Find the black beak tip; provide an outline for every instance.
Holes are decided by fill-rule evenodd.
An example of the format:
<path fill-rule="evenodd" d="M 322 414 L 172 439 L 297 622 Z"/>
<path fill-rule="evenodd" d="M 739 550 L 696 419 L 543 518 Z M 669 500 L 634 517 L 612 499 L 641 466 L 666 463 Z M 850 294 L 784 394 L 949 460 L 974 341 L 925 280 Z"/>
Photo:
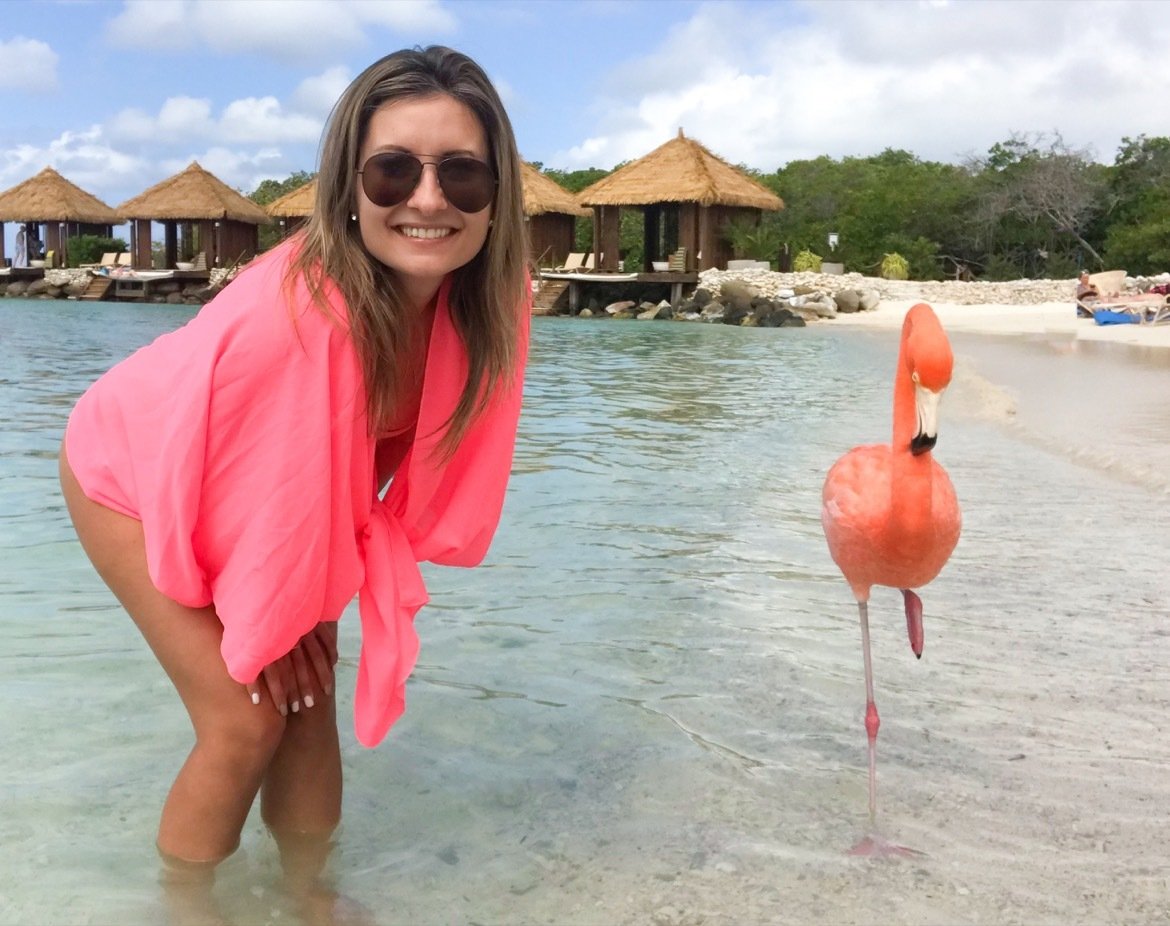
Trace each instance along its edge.
<path fill-rule="evenodd" d="M 931 451 L 935 446 L 937 439 L 937 435 L 925 435 L 917 434 L 911 441 L 910 448 L 912 455 L 919 455 Z"/>

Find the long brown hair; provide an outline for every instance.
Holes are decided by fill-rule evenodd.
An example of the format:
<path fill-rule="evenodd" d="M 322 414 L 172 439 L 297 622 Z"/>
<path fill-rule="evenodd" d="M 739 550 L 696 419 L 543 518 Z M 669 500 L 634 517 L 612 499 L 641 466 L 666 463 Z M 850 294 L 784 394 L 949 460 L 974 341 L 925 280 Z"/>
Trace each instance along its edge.
<path fill-rule="evenodd" d="M 351 83 L 334 107 L 323 135 L 314 211 L 305 228 L 302 247 L 290 267 L 290 282 L 301 274 L 317 306 L 329 313 L 325 281 L 333 281 L 346 301 L 350 331 L 363 368 L 371 433 L 375 434 L 392 419 L 403 388 L 402 365 L 422 362 L 410 354 L 418 342 L 414 325 L 393 272 L 366 252 L 356 223 L 349 220 L 356 204 L 358 157 L 374 112 L 385 102 L 444 93 L 467 106 L 481 123 L 498 184 L 486 243 L 469 263 L 453 271 L 449 302 L 452 320 L 466 347 L 470 374 L 440 447 L 449 456 L 497 386 L 510 380 L 518 361 L 517 340 L 520 313 L 528 303 L 528 242 L 523 212 L 519 157 L 512 127 L 498 95 L 482 69 L 467 56 L 442 46 L 399 50 L 372 64 Z"/>

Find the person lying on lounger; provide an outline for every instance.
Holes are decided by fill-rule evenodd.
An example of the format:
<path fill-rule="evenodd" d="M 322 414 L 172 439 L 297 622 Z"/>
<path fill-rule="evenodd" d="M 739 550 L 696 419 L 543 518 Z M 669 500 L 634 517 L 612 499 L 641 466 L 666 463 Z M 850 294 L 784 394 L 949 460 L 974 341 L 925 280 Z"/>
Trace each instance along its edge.
<path fill-rule="evenodd" d="M 1082 270 L 1079 275 L 1075 297 L 1077 305 L 1077 317 L 1092 317 L 1092 306 L 1099 298 L 1100 294 L 1096 285 L 1090 282 L 1088 270 Z"/>

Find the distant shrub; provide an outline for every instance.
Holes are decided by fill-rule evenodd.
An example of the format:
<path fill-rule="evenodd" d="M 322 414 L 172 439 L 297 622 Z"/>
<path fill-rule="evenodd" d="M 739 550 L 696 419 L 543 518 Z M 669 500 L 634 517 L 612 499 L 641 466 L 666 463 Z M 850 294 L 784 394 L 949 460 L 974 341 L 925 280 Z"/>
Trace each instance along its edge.
<path fill-rule="evenodd" d="M 67 239 L 66 248 L 68 255 L 68 266 L 75 268 L 83 264 L 96 263 L 100 262 L 102 254 L 110 252 L 121 252 L 127 250 L 127 243 L 122 239 L 91 235 L 80 235 Z"/>
<path fill-rule="evenodd" d="M 822 268 L 822 258 L 818 255 L 806 249 L 799 252 L 793 259 L 793 272 L 820 272 Z"/>
<path fill-rule="evenodd" d="M 909 262 L 897 252 L 884 254 L 880 267 L 880 276 L 885 279 L 896 280 L 907 280 L 909 276 Z"/>
<path fill-rule="evenodd" d="M 997 282 L 1017 280 L 1025 275 L 1018 264 L 1009 257 L 1001 255 L 993 255 L 989 260 L 981 277 L 988 281 Z"/>
<path fill-rule="evenodd" d="M 783 244 L 783 237 L 779 228 L 770 223 L 739 219 L 728 223 L 722 230 L 723 239 L 730 244 L 736 259 L 774 260 Z"/>

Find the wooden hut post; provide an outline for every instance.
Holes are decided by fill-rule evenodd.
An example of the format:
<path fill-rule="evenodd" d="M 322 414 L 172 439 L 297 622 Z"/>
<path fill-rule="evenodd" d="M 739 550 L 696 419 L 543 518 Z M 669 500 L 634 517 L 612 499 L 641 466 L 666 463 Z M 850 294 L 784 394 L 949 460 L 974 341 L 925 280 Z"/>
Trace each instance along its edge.
<path fill-rule="evenodd" d="M 686 249 L 687 256 L 686 267 L 687 271 L 693 270 L 699 258 L 699 253 L 703 248 L 700 232 L 703 216 L 708 212 L 706 208 L 693 202 L 680 203 L 677 212 L 677 246 Z"/>
<path fill-rule="evenodd" d="M 60 229 L 59 223 L 50 221 L 44 222 L 44 244 L 46 255 L 48 251 L 53 251 L 55 255 L 55 260 L 59 260 L 62 255 L 62 251 Z"/>
<path fill-rule="evenodd" d="M 4 223 L 0 221 L 0 267 L 7 265 L 7 260 L 5 252 L 5 245 L 4 236 L 5 232 Z"/>
<path fill-rule="evenodd" d="M 133 267 L 140 269 L 150 268 L 153 264 L 152 245 L 152 224 L 150 219 L 134 219 L 133 225 L 135 233 L 131 251 L 131 262 Z"/>
<path fill-rule="evenodd" d="M 643 266 L 639 269 L 646 273 L 652 271 L 652 262 L 662 260 L 661 241 L 661 224 L 662 210 L 658 204 L 646 205 L 643 211 Z"/>
<path fill-rule="evenodd" d="M 698 248 L 702 256 L 697 265 L 699 271 L 717 267 L 719 260 L 718 225 L 714 209 L 709 207 L 700 207 L 699 212 L 699 235 Z"/>
<path fill-rule="evenodd" d="M 601 225 L 600 236 L 595 233 L 595 251 L 600 244 L 601 253 L 596 259 L 597 268 L 616 272 L 618 266 L 620 243 L 620 206 L 602 206 L 600 210 Z"/>
<path fill-rule="evenodd" d="M 173 268 L 178 260 L 178 230 L 176 221 L 169 220 L 164 222 L 164 268 Z"/>

